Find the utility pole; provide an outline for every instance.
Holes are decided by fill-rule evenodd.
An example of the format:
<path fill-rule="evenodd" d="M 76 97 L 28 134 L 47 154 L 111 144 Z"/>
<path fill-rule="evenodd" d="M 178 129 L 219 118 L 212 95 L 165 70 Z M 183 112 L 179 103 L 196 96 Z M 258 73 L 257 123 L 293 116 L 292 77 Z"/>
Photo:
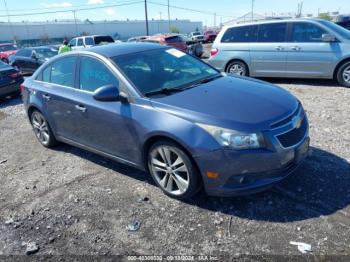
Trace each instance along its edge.
<path fill-rule="evenodd" d="M 14 41 L 16 41 L 15 38 L 14 29 L 10 19 L 9 11 L 8 9 L 6 0 L 3 0 L 7 16 L 9 25 L 11 29 L 12 35 L 12 36 L 14 39 Z"/>
<path fill-rule="evenodd" d="M 170 2 L 169 4 L 170 0 L 168 0 L 168 20 L 169 34 L 171 31 L 171 23 L 170 20 L 171 22 L 170 13 Z"/>
<path fill-rule="evenodd" d="M 74 19 L 75 25 L 76 36 L 78 36 L 78 29 L 76 15 L 76 10 L 71 11 L 73 12 Z"/>
<path fill-rule="evenodd" d="M 251 5 L 251 20 L 253 23 L 254 19 L 254 1 L 256 0 L 252 0 Z"/>
<path fill-rule="evenodd" d="M 214 13 L 214 30 L 216 27 L 216 13 Z"/>
<path fill-rule="evenodd" d="M 149 33 L 149 28 L 148 19 L 147 4 L 147 0 L 144 1 L 145 7 L 145 13 L 146 27 L 146 34 L 148 37 Z"/>

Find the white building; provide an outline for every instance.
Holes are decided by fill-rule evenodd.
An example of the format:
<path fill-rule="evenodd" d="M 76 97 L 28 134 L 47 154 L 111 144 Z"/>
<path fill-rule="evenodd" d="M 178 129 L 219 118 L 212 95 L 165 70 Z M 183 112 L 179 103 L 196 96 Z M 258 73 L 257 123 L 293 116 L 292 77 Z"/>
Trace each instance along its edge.
<path fill-rule="evenodd" d="M 116 38 L 125 39 L 134 36 L 146 35 L 146 24 L 144 20 L 124 21 L 76 21 L 78 22 L 68 21 L 30 22 L 0 23 L 0 41 L 11 41 L 15 40 L 20 41 L 26 40 L 47 39 L 63 38 L 65 37 L 70 38 L 78 35 L 87 34 L 91 35 L 98 34 L 109 35 Z M 197 29 L 202 30 L 202 22 L 192 22 L 189 20 L 171 20 L 171 25 L 177 28 L 182 33 L 189 33 Z M 149 34 L 164 33 L 169 32 L 169 25 L 168 20 L 149 20 Z"/>

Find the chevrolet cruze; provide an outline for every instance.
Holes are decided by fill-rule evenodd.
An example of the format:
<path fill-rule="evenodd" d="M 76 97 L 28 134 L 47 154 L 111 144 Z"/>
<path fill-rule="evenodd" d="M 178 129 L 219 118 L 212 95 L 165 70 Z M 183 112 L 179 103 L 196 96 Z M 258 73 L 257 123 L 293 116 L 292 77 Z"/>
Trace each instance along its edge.
<path fill-rule="evenodd" d="M 309 146 L 308 121 L 301 103 L 288 92 L 278 87 L 261 81 L 223 74 L 205 63 L 174 48 L 147 43 L 128 43 L 95 47 L 81 51 L 67 53 L 54 57 L 39 68 L 21 87 L 25 108 L 38 141 L 45 147 L 52 147 L 59 141 L 85 149 L 146 171 L 152 176 L 156 184 L 169 196 L 180 199 L 189 198 L 202 188 L 210 195 L 231 196 L 256 192 L 268 188 L 293 173 L 307 155 Z"/>

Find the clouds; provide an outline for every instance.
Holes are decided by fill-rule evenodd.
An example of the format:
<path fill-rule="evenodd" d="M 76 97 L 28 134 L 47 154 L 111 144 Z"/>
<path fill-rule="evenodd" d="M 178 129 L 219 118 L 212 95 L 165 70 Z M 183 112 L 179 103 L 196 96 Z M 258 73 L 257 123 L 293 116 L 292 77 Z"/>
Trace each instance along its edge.
<path fill-rule="evenodd" d="M 88 0 L 88 4 L 90 5 L 103 4 L 104 2 L 104 0 Z"/>
<path fill-rule="evenodd" d="M 41 3 L 40 5 L 44 6 L 46 8 L 57 8 L 68 7 L 72 7 L 73 5 L 72 3 L 68 2 L 59 2 L 57 3 Z"/>
<path fill-rule="evenodd" d="M 104 10 L 105 12 L 108 16 L 112 16 L 116 14 L 116 13 L 115 9 L 111 8 L 108 8 Z"/>

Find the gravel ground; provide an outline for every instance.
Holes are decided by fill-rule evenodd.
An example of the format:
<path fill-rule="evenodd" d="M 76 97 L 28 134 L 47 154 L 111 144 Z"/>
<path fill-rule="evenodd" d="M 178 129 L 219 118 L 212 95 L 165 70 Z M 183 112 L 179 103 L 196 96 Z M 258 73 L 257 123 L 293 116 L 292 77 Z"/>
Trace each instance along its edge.
<path fill-rule="evenodd" d="M 132 254 L 181 255 L 199 254 L 204 255 L 235 255 L 242 254 L 265 255 L 295 255 L 302 254 L 289 241 L 305 242 L 311 245 L 313 254 L 319 255 L 350 254 L 350 89 L 339 87 L 332 81 L 283 80 L 273 80 L 273 82 L 289 90 L 301 100 L 308 114 L 311 126 L 312 154 L 295 175 L 267 192 L 251 196 L 235 198 L 223 198 L 209 197 L 202 194 L 187 202 L 177 201 L 163 195 L 147 174 L 79 149 L 62 144 L 54 150 L 45 149 L 36 140 L 24 112 L 20 99 L 0 101 L 0 255 L 25 255 L 27 251 L 36 255 L 101 255 Z M 130 233 L 125 227 L 135 219 L 141 222 L 140 230 Z"/>

